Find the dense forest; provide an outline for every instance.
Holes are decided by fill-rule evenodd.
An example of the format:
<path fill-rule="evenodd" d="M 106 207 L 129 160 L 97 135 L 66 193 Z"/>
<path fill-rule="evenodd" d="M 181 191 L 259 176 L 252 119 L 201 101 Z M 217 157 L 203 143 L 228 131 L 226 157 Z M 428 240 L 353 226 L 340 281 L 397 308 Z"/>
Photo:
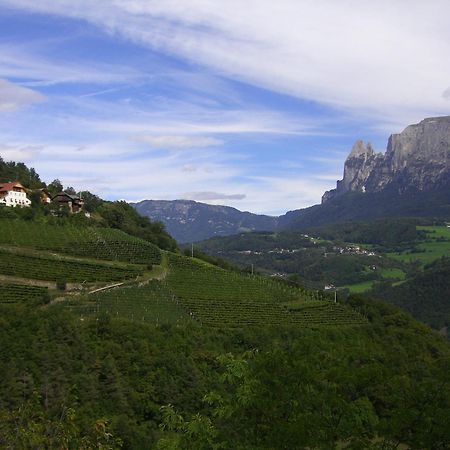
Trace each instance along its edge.
<path fill-rule="evenodd" d="M 151 326 L 132 321 L 103 318 L 82 324 L 74 316 L 55 307 L 37 311 L 24 307 L 1 307 L 1 320 L 0 447 L 5 448 L 34 448 L 215 449 L 308 449 L 312 448 L 393 449 L 402 443 L 416 449 L 444 449 L 450 447 L 450 433 L 447 422 L 450 411 L 450 384 L 448 380 L 450 349 L 445 341 L 395 308 L 351 296 L 349 302 L 367 316 L 370 324 L 363 327 L 315 330 L 290 327 L 279 328 L 211 329 L 194 326 Z"/>
<path fill-rule="evenodd" d="M 389 283 L 377 283 L 368 295 L 382 299 L 398 306 L 412 314 L 415 318 L 428 324 L 434 328 L 439 329 L 450 326 L 450 258 L 443 258 L 433 263 L 426 266 L 423 272 L 418 274 L 413 278 L 399 285 L 393 286 Z"/>

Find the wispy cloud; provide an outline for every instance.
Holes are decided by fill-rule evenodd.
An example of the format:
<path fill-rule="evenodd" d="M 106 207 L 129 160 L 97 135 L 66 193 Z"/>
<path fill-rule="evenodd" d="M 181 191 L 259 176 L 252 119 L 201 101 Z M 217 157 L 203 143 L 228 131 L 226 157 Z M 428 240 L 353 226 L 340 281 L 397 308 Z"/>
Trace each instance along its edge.
<path fill-rule="evenodd" d="M 0 157 L 5 161 L 19 161 L 27 163 L 36 160 L 39 156 L 42 150 L 42 147 L 34 146 L 31 145 L 22 147 L 0 143 Z"/>
<path fill-rule="evenodd" d="M 0 112 L 14 111 L 31 104 L 43 101 L 45 97 L 37 91 L 9 82 L 9 81 L 0 79 Z"/>
<path fill-rule="evenodd" d="M 229 200 L 242 200 L 246 198 L 246 194 L 229 194 L 207 191 L 201 192 L 188 192 L 181 194 L 181 198 L 191 200 L 206 201 Z"/>
<path fill-rule="evenodd" d="M 166 135 L 164 136 L 150 135 L 142 136 L 135 137 L 135 141 L 147 144 L 154 148 L 163 149 L 174 149 L 178 150 L 181 149 L 202 148 L 214 146 L 223 145 L 223 141 L 215 138 L 204 136 L 182 136 Z"/>
<path fill-rule="evenodd" d="M 193 1 L 173 0 L 162 2 L 140 0 L 111 2 L 107 0 L 99 0 L 94 3 L 87 0 L 64 0 L 57 2 L 46 0 L 5 0 L 7 4 L 33 11 L 52 13 L 84 19 L 111 33 L 119 33 L 125 38 L 164 52 L 174 54 L 209 67 L 227 76 L 280 92 L 357 112 L 381 116 L 401 113 L 407 120 L 418 119 L 427 113 L 436 114 L 448 112 L 448 104 L 442 94 L 448 87 L 449 59 L 441 56 L 450 53 L 450 31 L 447 20 L 450 13 L 450 4 L 444 0 L 436 0 L 431 3 L 381 0 L 375 9 L 373 2 L 366 0 L 359 2 L 339 2 L 324 0 L 313 2 L 284 1 L 276 5 L 270 0 L 250 0 L 244 4 L 237 0 L 215 1 Z"/>

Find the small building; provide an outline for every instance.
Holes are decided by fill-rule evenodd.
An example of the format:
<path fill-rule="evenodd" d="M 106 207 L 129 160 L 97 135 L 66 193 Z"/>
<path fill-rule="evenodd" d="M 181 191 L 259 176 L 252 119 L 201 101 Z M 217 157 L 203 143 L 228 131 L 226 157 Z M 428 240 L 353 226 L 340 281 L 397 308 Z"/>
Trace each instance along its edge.
<path fill-rule="evenodd" d="M 52 203 L 51 202 L 51 197 L 47 189 L 45 188 L 40 188 L 39 191 L 41 199 L 41 203 L 46 204 Z"/>
<path fill-rule="evenodd" d="M 70 213 L 77 213 L 81 211 L 83 207 L 84 203 L 81 197 L 63 192 L 61 192 L 52 198 L 52 202 L 57 203 L 60 207 L 65 206 L 67 207 Z"/>
<path fill-rule="evenodd" d="M 0 183 L 0 204 L 2 204 L 11 207 L 19 206 L 22 207 L 28 207 L 31 205 L 31 201 L 27 197 L 27 190 L 20 182 L 16 181 L 17 182 Z"/>

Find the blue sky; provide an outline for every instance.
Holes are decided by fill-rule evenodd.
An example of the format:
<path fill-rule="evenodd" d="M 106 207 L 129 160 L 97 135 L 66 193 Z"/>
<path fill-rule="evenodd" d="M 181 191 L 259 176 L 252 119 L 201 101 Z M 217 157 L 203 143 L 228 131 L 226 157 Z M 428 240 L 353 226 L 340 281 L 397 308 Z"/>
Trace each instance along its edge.
<path fill-rule="evenodd" d="M 66 185 L 93 191 L 105 198 L 131 200 L 185 198 L 217 204 L 225 204 L 258 213 L 277 214 L 318 203 L 324 190 L 332 188 L 342 173 L 344 161 L 356 138 L 372 142 L 377 151 L 384 151 L 388 136 L 425 117 L 450 114 L 450 30 L 447 22 L 450 12 L 448 1 L 344 1 L 250 0 L 244 3 L 236 0 L 95 0 L 59 0 L 0 0 L 0 155 L 6 160 L 21 160 L 35 167 L 47 183 L 57 177 Z"/>

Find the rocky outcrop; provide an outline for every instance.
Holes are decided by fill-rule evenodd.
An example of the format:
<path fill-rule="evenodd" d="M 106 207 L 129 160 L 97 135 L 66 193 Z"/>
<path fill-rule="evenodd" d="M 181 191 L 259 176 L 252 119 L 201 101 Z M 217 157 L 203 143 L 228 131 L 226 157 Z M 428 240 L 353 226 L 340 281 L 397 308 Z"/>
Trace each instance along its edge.
<path fill-rule="evenodd" d="M 408 126 L 403 132 L 390 136 L 385 154 L 375 153 L 370 144 L 365 145 L 362 141 L 357 141 L 345 163 L 343 180 L 337 182 L 337 188 L 325 193 L 322 199 L 322 204 L 337 196 L 350 191 L 365 192 L 379 192 L 389 189 L 398 194 L 417 191 L 431 191 L 450 187 L 450 116 L 425 119 L 417 124 Z"/>

